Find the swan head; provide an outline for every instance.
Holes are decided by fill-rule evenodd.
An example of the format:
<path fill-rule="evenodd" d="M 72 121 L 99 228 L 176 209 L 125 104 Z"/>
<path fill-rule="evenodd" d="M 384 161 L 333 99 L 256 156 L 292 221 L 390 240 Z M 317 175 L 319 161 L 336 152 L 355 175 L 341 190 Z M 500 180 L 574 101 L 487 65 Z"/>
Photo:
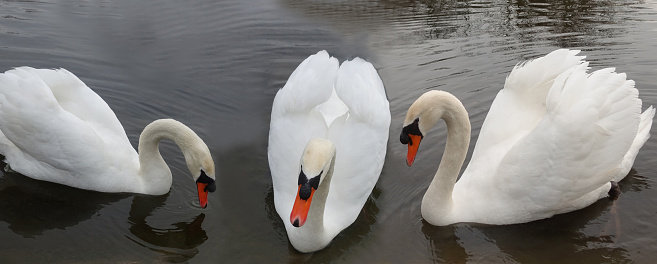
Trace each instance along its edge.
<path fill-rule="evenodd" d="M 444 104 L 441 102 L 452 102 L 459 99 L 448 93 L 443 91 L 428 91 L 419 97 L 409 108 L 405 119 L 400 137 L 400 142 L 408 146 L 407 159 L 406 161 L 408 166 L 412 166 L 421 141 L 434 124 L 448 112 L 444 110 L 452 104 Z"/>
<path fill-rule="evenodd" d="M 201 169 L 197 177 L 195 177 L 195 181 L 197 185 L 197 188 L 199 200 L 199 204 L 202 208 L 206 208 L 208 203 L 208 193 L 216 191 L 216 186 L 214 173 L 208 175 L 205 170 Z"/>
<path fill-rule="evenodd" d="M 298 181 L 298 191 L 292 211 L 290 216 L 290 220 L 293 226 L 300 227 L 304 225 L 307 219 L 313 197 L 316 191 L 320 188 L 329 188 L 321 183 L 327 182 L 326 178 L 333 162 L 336 151 L 334 144 L 330 140 L 316 138 L 318 139 L 311 139 L 308 143 L 302 154 L 300 170 Z"/>
<path fill-rule="evenodd" d="M 173 131 L 178 131 L 179 136 L 172 136 L 171 138 L 181 149 L 188 168 L 197 186 L 199 200 L 199 204 L 202 208 L 206 208 L 208 204 L 208 193 L 216 191 L 215 174 L 215 166 L 209 148 L 205 143 L 193 130 L 174 120 L 172 120 L 173 124 L 180 124 L 175 128 L 170 129 Z"/>
<path fill-rule="evenodd" d="M 216 191 L 215 174 L 215 166 L 207 146 L 203 143 L 195 148 L 191 148 L 189 152 L 184 155 L 189 169 L 197 186 L 198 195 L 199 199 L 199 203 L 202 208 L 206 208 L 208 203 L 208 193 Z"/>
<path fill-rule="evenodd" d="M 199 205 L 203 208 L 207 207 L 208 201 L 208 193 L 215 191 L 216 187 L 215 182 L 215 166 L 209 148 L 201 138 L 190 128 L 180 122 L 173 119 L 158 119 L 146 126 L 140 136 L 138 149 L 140 166 L 140 175 L 145 178 L 145 182 L 150 183 L 158 189 L 146 193 L 151 194 L 162 194 L 169 191 L 171 187 L 171 172 L 166 163 L 160 154 L 158 146 L 160 141 L 164 139 L 170 139 L 179 147 L 182 152 L 191 175 L 197 186 L 199 199 Z M 168 174 L 168 181 L 161 178 Z"/>

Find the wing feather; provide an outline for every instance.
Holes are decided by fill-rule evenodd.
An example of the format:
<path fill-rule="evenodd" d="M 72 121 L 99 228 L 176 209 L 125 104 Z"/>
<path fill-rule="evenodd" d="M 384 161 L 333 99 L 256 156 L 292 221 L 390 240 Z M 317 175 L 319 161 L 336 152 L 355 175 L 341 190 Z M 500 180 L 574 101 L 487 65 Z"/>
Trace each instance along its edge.
<path fill-rule="evenodd" d="M 489 164 L 499 162 L 500 156 L 493 153 L 505 152 L 521 138 L 535 128 L 545 114 L 547 94 L 557 76 L 572 67 L 583 64 L 585 56 L 576 56 L 580 51 L 561 49 L 551 52 L 545 56 L 516 65 L 507 78 L 504 87 L 495 98 L 484 121 L 474 150 L 472 159 L 494 159 Z"/>
<path fill-rule="evenodd" d="M 276 209 L 282 219 L 287 219 L 290 214 L 297 190 L 297 180 L 302 152 L 309 140 L 313 138 L 325 138 L 327 133 L 327 126 L 322 115 L 315 107 L 325 102 L 329 99 L 332 92 L 339 65 L 337 59 L 330 57 L 326 51 L 321 51 L 304 60 L 291 75 L 283 88 L 278 91 L 273 102 L 269 136 L 268 159 L 272 176 Z"/>
<path fill-rule="evenodd" d="M 330 223 L 340 229 L 344 228 L 354 222 L 376 183 L 381 173 L 385 157 L 390 123 L 390 116 L 389 103 L 386 97 L 383 83 L 372 64 L 356 57 L 354 60 L 343 62 L 339 69 L 335 88 L 338 96 L 349 108 L 349 113 L 334 121 L 330 128 L 328 137 L 336 146 L 336 160 L 333 180 L 327 203 L 325 218 L 332 218 L 325 223 Z"/>
<path fill-rule="evenodd" d="M 636 136 L 639 127 L 641 102 L 632 80 L 626 80 L 625 74 L 614 72 L 614 69 L 603 69 L 590 74 L 586 73 L 587 65 L 582 64 L 566 71 L 557 77 L 546 98 L 546 113 L 535 128 L 515 144 L 511 148 L 501 161 L 496 172 L 499 186 L 506 185 L 510 190 L 509 194 L 516 197 L 527 197 L 542 207 L 557 208 L 601 187 L 622 174 L 622 161 Z"/>
<path fill-rule="evenodd" d="M 60 179 L 62 183 L 66 184 L 76 180 L 75 176 L 86 173 L 91 173 L 90 168 L 94 168 L 103 158 L 97 150 L 106 148 L 104 138 L 99 136 L 98 129 L 92 123 L 102 123 L 101 119 L 91 123 L 80 118 L 75 111 L 68 111 L 60 103 L 66 99 L 59 100 L 51 88 L 52 83 L 41 75 L 54 75 L 60 73 L 65 73 L 71 75 L 60 79 L 61 84 L 60 90 L 64 90 L 67 84 L 76 83 L 75 89 L 85 90 L 89 94 L 93 94 L 98 100 L 93 97 L 75 98 L 70 100 L 87 100 L 86 104 L 102 103 L 106 106 L 105 102 L 78 79 L 71 74 L 62 70 L 37 70 L 26 67 L 22 67 L 0 74 L 0 130 L 4 136 L 1 140 L 1 150 L 10 165 L 17 171 L 34 178 L 52 180 L 52 168 L 74 177 Z M 95 107 L 91 107 L 87 115 L 89 120 L 102 117 L 94 116 L 92 112 Z M 129 145 L 125 132 L 121 131 L 122 136 Z M 73 164 L 70 160 L 80 161 Z M 115 121 L 121 126 L 111 112 Z M 71 91 L 59 91 L 66 93 Z"/>

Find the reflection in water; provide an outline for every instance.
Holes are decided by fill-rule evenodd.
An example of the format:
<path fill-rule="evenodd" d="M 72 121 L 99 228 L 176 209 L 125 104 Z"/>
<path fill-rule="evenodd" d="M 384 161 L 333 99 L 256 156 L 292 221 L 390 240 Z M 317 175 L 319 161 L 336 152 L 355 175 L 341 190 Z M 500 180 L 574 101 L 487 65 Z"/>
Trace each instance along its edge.
<path fill-rule="evenodd" d="M 442 226 L 444 227 L 430 225 L 426 221 L 422 220 L 422 231 L 427 239 L 429 239 L 432 252 L 431 253 L 435 262 L 454 263 L 464 263 L 468 256 L 466 250 L 458 243 L 459 239 L 456 235 L 457 225 Z"/>
<path fill-rule="evenodd" d="M 54 229 L 64 229 L 75 226 L 97 214 L 102 208 L 111 203 L 124 199 L 128 195 L 118 194 L 108 194 L 78 189 L 58 184 L 35 180 L 16 173 L 4 172 L 0 178 L 0 220 L 9 224 L 9 228 L 15 233 L 27 238 L 33 238 L 42 234 L 46 231 Z M 4 162 L 0 166 L 5 167 Z"/>
<path fill-rule="evenodd" d="M 456 39 L 488 34 L 494 38 L 500 37 L 505 38 L 512 37 L 523 43 L 545 43 L 540 41 L 548 41 L 559 47 L 585 46 L 589 47 L 624 44 L 609 40 L 627 34 L 626 30 L 618 25 L 628 23 L 627 14 L 632 6 L 644 1 L 580 1 L 576 2 L 564 0 L 556 1 L 472 1 L 438 0 L 378 1 L 303 1 L 283 0 L 282 3 L 292 10 L 300 11 L 305 15 L 314 19 L 327 21 L 334 27 L 348 35 L 360 32 L 379 30 L 386 31 L 386 27 L 392 26 L 397 21 L 409 20 L 409 24 L 423 21 L 426 27 L 420 28 L 422 38 L 426 40 L 435 39 Z M 504 49 L 507 44 L 491 39 L 491 46 Z M 365 12 L 367 19 L 362 19 Z"/>
<path fill-rule="evenodd" d="M 55 229 L 64 230 L 77 225 L 99 214 L 100 210 L 106 206 L 132 196 L 131 194 L 112 194 L 83 190 L 59 184 L 35 180 L 16 173 L 4 172 L 0 178 L 0 221 L 7 223 L 11 231 L 26 238 L 35 238 L 42 235 L 47 231 Z M 130 225 L 129 230 L 135 237 L 125 236 L 140 246 L 162 254 L 161 259 L 168 262 L 179 262 L 191 259 L 198 253 L 197 247 L 205 242 L 209 238 L 201 226 L 205 218 L 205 214 L 201 213 L 187 222 L 180 222 L 172 224 L 173 228 L 162 228 L 152 227 L 146 218 L 153 215 L 155 210 L 164 206 L 169 194 L 159 196 L 150 196 L 140 195 L 134 196 L 128 218 Z"/>
<path fill-rule="evenodd" d="M 610 38 L 618 37 L 628 33 L 619 24 L 627 23 L 626 16 L 616 14 L 626 13 L 634 2 L 596 1 L 581 1 L 577 2 L 569 1 L 492 1 L 488 2 L 462 1 L 423 0 L 415 3 L 414 9 L 425 9 L 426 17 L 426 22 L 429 28 L 425 36 L 428 39 L 448 39 L 461 38 L 485 34 L 490 34 L 494 37 L 505 37 L 512 36 L 524 43 L 535 43 L 547 40 L 560 47 L 586 46 L 591 47 L 623 43 L 608 42 Z M 494 46 L 502 44 L 493 42 Z"/>
<path fill-rule="evenodd" d="M 269 189 L 265 198 L 265 209 L 267 213 L 267 216 L 270 222 L 271 222 L 276 234 L 277 234 L 281 241 L 285 241 L 287 243 L 290 250 L 295 250 L 291 245 L 288 240 L 286 230 L 283 221 L 278 214 L 275 207 L 274 200 L 273 185 Z M 271 178 L 271 174 L 269 173 L 269 177 Z"/>
<path fill-rule="evenodd" d="M 454 263 L 477 262 L 485 262 L 524 263 L 538 261 L 552 263 L 603 263 L 612 259 L 617 262 L 630 262 L 627 250 L 615 243 L 620 240 L 622 224 L 617 212 L 616 202 L 608 199 L 602 199 L 590 206 L 574 212 L 555 216 L 551 218 L 523 224 L 502 226 L 487 225 L 472 223 L 463 223 L 442 227 L 432 226 L 423 220 L 422 231 L 431 243 L 433 257 L 439 262 Z M 622 190 L 638 187 L 633 183 L 637 180 L 636 171 L 632 170 L 628 176 L 620 184 Z"/>
<path fill-rule="evenodd" d="M 155 210 L 163 206 L 168 198 L 169 194 L 160 196 L 135 196 L 131 206 L 128 219 L 131 225 L 129 230 L 137 239 L 130 237 L 126 237 L 139 245 L 163 254 L 162 259 L 168 262 L 184 262 L 196 256 L 200 251 L 196 248 L 204 243 L 208 238 L 207 233 L 202 229 L 202 224 L 205 218 L 205 214 L 201 213 L 188 222 L 182 222 L 174 223 L 172 228 L 159 228 L 151 226 L 147 221 L 147 217 L 152 216 Z"/>
<path fill-rule="evenodd" d="M 636 192 L 649 189 L 651 188 L 650 181 L 647 177 L 640 175 L 633 167 L 626 177 L 618 184 L 621 189 L 621 198 L 623 193 L 632 191 Z"/>

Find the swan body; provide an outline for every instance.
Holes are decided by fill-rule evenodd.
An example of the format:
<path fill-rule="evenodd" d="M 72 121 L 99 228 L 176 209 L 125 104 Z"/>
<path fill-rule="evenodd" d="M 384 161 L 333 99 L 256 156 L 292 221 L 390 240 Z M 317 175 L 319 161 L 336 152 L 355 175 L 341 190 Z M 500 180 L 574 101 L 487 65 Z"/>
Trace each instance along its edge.
<path fill-rule="evenodd" d="M 268 156 L 272 177 L 275 207 L 285 225 L 291 244 L 300 252 L 310 252 L 322 249 L 342 230 L 354 222 L 370 194 L 380 175 L 385 157 L 390 120 L 389 106 L 381 79 L 371 64 L 359 58 L 344 62 L 340 67 L 337 59 L 330 57 L 326 51 L 321 51 L 305 59 L 291 75 L 286 84 L 277 94 L 273 103 L 269 137 Z"/>
<path fill-rule="evenodd" d="M 641 114 L 642 103 L 632 81 L 626 79 L 626 75 L 610 68 L 588 73 L 588 64 L 582 56 L 576 56 L 579 51 L 560 49 L 540 58 L 517 65 L 506 79 L 505 87 L 497 95 L 483 124 L 469 164 L 457 182 L 457 177 L 467 153 L 470 136 L 470 125 L 467 112 L 459 100 L 451 94 L 440 91 L 429 91 L 418 98 L 408 110 L 400 139 L 408 148 L 407 165 L 412 165 L 421 140 L 439 119 L 444 120 L 448 130 L 446 145 L 439 167 L 422 201 L 421 210 L 424 219 L 432 225 L 447 225 L 459 222 L 473 222 L 489 224 L 511 224 L 529 222 L 580 209 L 608 195 L 613 183 L 619 181 L 627 175 L 641 146 L 647 141 L 655 112 L 652 106 Z"/>
<path fill-rule="evenodd" d="M 207 145 L 191 129 L 179 122 L 171 119 L 159 119 L 146 126 L 139 140 L 139 154 L 132 147 L 120 122 L 105 101 L 74 75 L 65 69 L 54 70 L 20 67 L 0 74 L 0 152 L 13 170 L 32 178 L 100 192 L 121 192 L 157 195 L 168 193 L 172 183 L 172 173 L 159 153 L 158 142 L 166 137 L 172 140 L 182 149 L 189 169 L 198 187 L 201 206 L 207 206 L 207 192 L 214 191 L 215 167 Z"/>

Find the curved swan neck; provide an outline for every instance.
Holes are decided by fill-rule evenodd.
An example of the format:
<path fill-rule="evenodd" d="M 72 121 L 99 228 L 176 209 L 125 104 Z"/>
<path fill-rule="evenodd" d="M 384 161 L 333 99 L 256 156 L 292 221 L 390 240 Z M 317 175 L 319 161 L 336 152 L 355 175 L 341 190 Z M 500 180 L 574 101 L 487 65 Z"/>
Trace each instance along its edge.
<path fill-rule="evenodd" d="M 444 210 L 449 210 L 451 207 L 453 189 L 466 156 L 469 145 L 471 128 L 467 111 L 460 101 L 452 95 L 444 91 L 433 96 L 428 97 L 429 103 L 433 106 L 429 111 L 438 118 L 434 120 L 443 119 L 447 125 L 448 134 L 445 147 L 439 167 L 425 195 L 422 203 L 422 207 L 431 207 L 431 210 L 422 210 L 423 214 L 427 212 L 433 212 L 439 214 L 436 216 L 445 216 Z M 431 217 L 424 217 L 431 220 Z"/>
<path fill-rule="evenodd" d="M 161 119 L 153 122 L 146 126 L 140 136 L 138 148 L 138 152 L 140 165 L 139 173 L 142 178 L 145 192 L 149 194 L 163 194 L 168 192 L 172 184 L 171 172 L 161 155 L 158 146 L 160 141 L 165 138 L 173 141 L 182 151 L 189 167 L 190 165 L 190 159 L 195 157 L 195 148 L 203 147 L 208 148 L 199 137 L 190 128 L 179 122 L 172 119 Z M 190 172 L 201 168 L 190 168 Z"/>
<path fill-rule="evenodd" d="M 313 199 L 309 213 L 307 223 L 304 225 L 308 228 L 312 230 L 312 233 L 319 234 L 324 234 L 324 215 L 326 203 L 330 188 L 333 172 L 334 171 L 335 157 L 333 157 L 331 163 L 323 181 L 321 185 L 314 194 Z"/>

